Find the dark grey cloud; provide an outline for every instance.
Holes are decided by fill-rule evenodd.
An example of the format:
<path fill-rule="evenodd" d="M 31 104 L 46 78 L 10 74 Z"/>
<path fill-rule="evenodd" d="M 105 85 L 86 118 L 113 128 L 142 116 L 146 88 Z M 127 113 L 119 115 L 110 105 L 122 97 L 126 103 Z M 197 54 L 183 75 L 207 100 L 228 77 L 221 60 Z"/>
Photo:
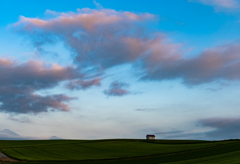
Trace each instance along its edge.
<path fill-rule="evenodd" d="M 188 58 L 184 57 L 181 45 L 168 42 L 165 34 L 150 30 L 151 22 L 157 20 L 156 16 L 146 13 L 142 14 L 138 14 L 107 9 L 94 10 L 90 9 L 80 9 L 76 12 L 62 13 L 53 12 L 54 19 L 42 19 L 21 17 L 19 21 L 12 26 L 15 31 L 29 37 L 35 47 L 54 43 L 62 40 L 72 53 L 75 62 L 84 72 L 90 69 L 98 73 L 115 66 L 126 64 L 133 64 L 135 69 L 139 70 L 144 73 L 140 77 L 141 80 L 154 80 L 158 81 L 180 79 L 187 85 L 197 85 L 219 81 L 240 81 L 240 72 L 238 71 L 240 67 L 240 43 L 238 42 L 208 49 L 192 58 Z M 71 84 L 72 88 L 78 88 L 77 85 Z"/>
<path fill-rule="evenodd" d="M 240 130 L 239 132 L 240 124 L 240 118 L 212 118 L 208 119 L 203 119 L 199 121 L 199 125 L 205 127 L 210 127 L 215 129 L 207 132 L 205 132 L 205 134 L 207 138 L 216 139 L 233 139 L 240 138 Z"/>
<path fill-rule="evenodd" d="M 236 139 L 240 139 L 240 130 L 239 132 L 240 126 L 240 118 L 236 117 L 237 118 L 210 118 L 197 120 L 194 124 L 196 124 L 196 126 L 194 132 L 178 130 L 168 131 L 156 131 L 152 130 L 152 134 L 154 134 L 158 136 L 158 138 L 167 139 L 184 139 L 205 140 L 215 140 Z M 208 130 L 211 129 L 213 130 Z"/>
<path fill-rule="evenodd" d="M 27 113 L 37 114 L 42 112 L 55 111 L 69 111 L 70 107 L 65 103 L 75 99 L 75 98 L 60 94 L 51 95 L 45 96 L 38 95 L 31 92 L 26 93 L 20 92 L 16 93 L 12 92 L 1 92 L 2 96 L 0 97 L 1 107 L 0 105 L 0 110 L 1 112 L 18 114 L 22 113 L 29 114 Z"/>
<path fill-rule="evenodd" d="M 168 131 L 153 131 L 152 134 L 157 134 L 158 138 L 167 139 L 185 139 L 206 140 L 216 140 L 235 139 L 240 138 L 240 130 L 239 132 L 240 126 L 240 118 L 236 117 L 238 118 L 213 118 L 201 119 L 195 122 L 196 124 L 196 128 L 194 132 L 178 130 Z M 211 130 L 208 129 L 213 129 Z"/>
<path fill-rule="evenodd" d="M 70 66 L 64 67 L 56 64 L 48 65 L 45 63 L 37 61 L 29 61 L 24 63 L 20 63 L 16 61 L 12 61 L 8 59 L 0 58 L 0 70 L 1 74 L 0 81 L 0 110 L 1 112 L 18 114 L 23 113 L 30 113 L 35 114 L 43 112 L 54 111 L 69 111 L 70 107 L 65 103 L 75 98 L 66 95 L 60 94 L 49 95 L 45 96 L 37 94 L 36 92 L 39 91 L 56 87 L 60 82 L 67 80 L 73 80 L 77 78 L 81 78 L 83 76 L 77 70 Z"/>
<path fill-rule="evenodd" d="M 129 85 L 125 83 L 114 81 L 116 82 L 111 83 L 111 84 L 109 88 L 110 89 L 104 90 L 104 94 L 108 95 L 109 96 L 123 96 L 131 93 L 129 92 L 131 91 L 126 90 L 126 89 Z"/>
<path fill-rule="evenodd" d="M 20 63 L 16 61 L 12 61 L 7 59 L 1 58 L 0 61 L 0 67 L 1 75 L 0 86 L 3 86 L 10 87 L 9 90 L 12 86 L 15 90 L 15 92 L 19 92 L 16 90 L 24 88 L 26 90 L 30 90 L 34 87 L 36 89 L 41 89 L 50 88 L 55 86 L 60 82 L 64 80 L 69 80 L 79 78 L 83 76 L 83 75 L 78 72 L 77 70 L 70 66 L 64 67 L 56 64 L 50 65 L 45 64 L 47 63 L 32 60 L 25 63 Z M 4 89 L 7 90 L 8 88 Z"/>

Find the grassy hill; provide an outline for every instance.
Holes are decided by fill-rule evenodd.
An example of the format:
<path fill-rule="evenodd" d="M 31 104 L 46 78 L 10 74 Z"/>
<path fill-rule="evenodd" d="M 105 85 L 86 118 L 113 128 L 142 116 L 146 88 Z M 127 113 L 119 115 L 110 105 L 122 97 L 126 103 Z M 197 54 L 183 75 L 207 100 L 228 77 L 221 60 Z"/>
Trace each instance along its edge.
<path fill-rule="evenodd" d="M 132 164 L 136 163 L 140 164 L 149 163 L 155 164 L 162 163 L 172 164 L 203 163 L 227 163 L 229 164 L 240 163 L 240 141 L 236 140 L 222 141 L 203 141 L 181 140 L 156 140 L 152 141 L 142 140 L 47 140 L 43 141 L 0 141 L 0 150 L 6 155 L 19 160 L 17 163 L 35 163 L 33 164 L 42 163 L 60 163 L 65 164 L 69 163 L 100 164 Z"/>

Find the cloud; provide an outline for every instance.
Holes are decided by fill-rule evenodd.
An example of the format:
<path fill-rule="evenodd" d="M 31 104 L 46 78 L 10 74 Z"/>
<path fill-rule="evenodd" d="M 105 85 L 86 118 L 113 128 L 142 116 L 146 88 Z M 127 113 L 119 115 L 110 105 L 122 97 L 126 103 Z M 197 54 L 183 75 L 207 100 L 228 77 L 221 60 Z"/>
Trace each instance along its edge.
<path fill-rule="evenodd" d="M 231 10 L 236 9 L 240 7 L 240 4 L 238 0 L 189 0 L 189 2 L 196 2 L 201 3 L 205 5 L 213 6 L 214 8 L 218 10 L 227 9 L 230 11 Z"/>
<path fill-rule="evenodd" d="M 185 133 L 183 131 L 175 130 L 175 131 L 161 132 L 154 133 L 156 134 L 165 135 L 174 134 L 178 134 Z"/>
<path fill-rule="evenodd" d="M 99 71 L 118 65 L 134 62 L 135 61 L 147 50 L 145 44 L 150 44 L 151 39 L 147 38 L 149 35 L 144 31 L 144 26 L 157 18 L 153 15 L 148 13 L 138 14 L 130 12 L 119 12 L 114 10 L 108 9 L 95 10 L 93 9 L 83 8 L 85 9 L 80 9 L 76 12 L 62 13 L 54 14 L 55 18 L 48 20 L 36 18 L 28 18 L 21 16 L 19 21 L 12 26 L 15 31 L 26 36 L 31 39 L 32 44 L 36 47 L 40 47 L 45 44 L 49 44 L 62 40 L 66 43 L 66 45 L 71 51 L 74 57 L 74 61 L 83 69 L 93 68 Z"/>
<path fill-rule="evenodd" d="M 173 134 L 174 133 L 170 134 L 169 134 L 163 138 L 170 139 L 184 139 L 199 140 L 207 140 L 210 138 L 206 138 L 206 137 L 205 133 L 201 132 L 192 133 L 190 132 L 181 132 L 183 133 L 179 133 Z"/>
<path fill-rule="evenodd" d="M 143 108 L 139 108 L 135 110 L 138 111 L 148 112 L 158 110 L 156 109 L 151 109 Z"/>
<path fill-rule="evenodd" d="M 66 85 L 66 89 L 67 88 L 71 90 L 83 90 L 93 86 L 100 86 L 100 83 L 101 79 L 99 78 L 94 78 L 96 79 L 88 80 L 74 80 L 70 82 Z"/>
<path fill-rule="evenodd" d="M 99 9 L 103 9 L 102 5 L 101 4 L 96 2 L 96 0 L 93 0 L 94 5 Z"/>
<path fill-rule="evenodd" d="M 64 80 L 73 79 L 82 77 L 82 73 L 81 75 L 76 69 L 71 66 L 68 66 L 64 67 L 57 64 L 47 65 L 47 63 L 35 60 L 31 60 L 27 62 L 23 63 L 19 63 L 18 61 L 15 61 L 4 58 L 0 58 L 0 65 L 1 77 L 0 86 L 14 86 L 18 85 L 22 88 L 31 89 L 31 87 L 35 87 L 38 89 L 50 88 L 53 87 L 60 82 Z"/>
<path fill-rule="evenodd" d="M 35 114 L 43 112 L 54 111 L 69 111 L 70 107 L 65 103 L 67 102 L 74 99 L 74 98 L 62 94 L 58 94 L 43 96 L 36 93 L 38 91 L 39 91 L 56 87 L 60 82 L 67 80 L 72 80 L 83 77 L 76 69 L 71 66 L 64 67 L 57 64 L 47 65 L 46 63 L 34 60 L 29 61 L 24 63 L 21 63 L 4 58 L 0 58 L 0 70 L 1 74 L 0 89 L 1 94 L 0 97 L 0 110 L 1 112 L 18 114 L 23 113 L 30 113 Z"/>
<path fill-rule="evenodd" d="M 161 138 L 166 139 L 180 139 L 187 140 L 185 139 L 200 140 L 204 140 L 209 139 L 205 137 L 207 136 L 202 132 L 189 132 L 177 130 L 173 130 L 175 131 L 159 132 L 152 133 L 158 135 L 156 136 L 161 136 Z"/>
<path fill-rule="evenodd" d="M 162 137 L 160 138 L 171 139 L 187 139 L 208 140 L 214 140 L 235 139 L 239 139 L 240 133 L 239 129 L 240 127 L 240 120 L 239 116 L 234 118 L 210 118 L 197 120 L 193 125 L 195 124 L 196 125 L 193 131 L 184 131 L 180 130 L 168 131 L 153 131 L 152 133 Z"/>
<path fill-rule="evenodd" d="M 240 81 L 240 72 L 238 71 L 240 67 L 240 53 L 239 55 L 240 47 L 240 43 L 233 43 L 209 49 L 203 52 L 197 56 L 193 58 L 186 58 L 180 57 L 170 58 L 158 60 L 159 59 L 152 60 L 151 56 L 147 56 L 144 67 L 146 68 L 146 75 L 142 77 L 142 79 L 149 80 L 163 80 L 182 79 L 183 82 L 188 85 L 197 85 L 205 83 L 226 81 Z"/>
<path fill-rule="evenodd" d="M 120 82 L 116 82 L 116 81 L 112 83 L 111 84 L 109 88 L 110 89 L 104 90 L 104 94 L 108 95 L 109 96 L 123 96 L 131 93 L 127 90 L 123 88 L 125 88 L 129 86 L 128 84 Z"/>
<path fill-rule="evenodd" d="M 215 129 L 207 132 L 205 132 L 205 134 L 208 138 L 215 139 L 233 139 L 240 138 L 240 130 L 239 132 L 240 124 L 240 118 L 208 118 L 210 119 L 205 119 L 199 120 L 199 125 L 205 127 L 210 127 Z"/>
<path fill-rule="evenodd" d="M 28 117 L 24 116 L 23 117 L 17 118 L 13 117 L 9 117 L 8 119 L 14 121 L 21 123 L 32 123 L 32 122 Z"/>
<path fill-rule="evenodd" d="M 80 9 L 75 12 L 58 13 L 54 11 L 53 18 L 48 19 L 28 18 L 21 16 L 19 21 L 11 26 L 15 31 L 28 37 L 35 46 L 41 46 L 45 44 L 50 44 L 62 40 L 72 53 L 75 63 L 82 72 L 94 74 L 101 74 L 108 69 L 119 65 L 128 64 L 134 65 L 132 68 L 143 74 L 138 75 L 141 80 L 150 80 L 154 81 L 173 80 L 180 79 L 185 84 L 189 86 L 198 85 L 206 83 L 230 81 L 239 81 L 240 77 L 239 66 L 240 56 L 239 52 L 240 48 L 240 43 L 237 42 L 217 47 L 210 48 L 192 58 L 186 58 L 183 53 L 181 44 L 171 43 L 165 34 L 152 30 L 151 23 L 157 20 L 157 16 L 147 13 L 136 13 L 106 9 L 95 10 L 86 8 Z M 73 89 L 84 89 L 84 83 L 89 83 L 94 81 L 80 81 L 68 83 L 68 88 Z M 109 90 L 107 93 L 111 94 L 111 90 Z M 222 5 L 224 1 L 219 1 Z"/>

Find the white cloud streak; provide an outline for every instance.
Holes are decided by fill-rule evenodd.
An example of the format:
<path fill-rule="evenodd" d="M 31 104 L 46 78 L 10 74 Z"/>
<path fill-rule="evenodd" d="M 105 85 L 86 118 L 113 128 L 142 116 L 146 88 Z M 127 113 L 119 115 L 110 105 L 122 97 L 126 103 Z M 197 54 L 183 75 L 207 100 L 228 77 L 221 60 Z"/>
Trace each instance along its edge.
<path fill-rule="evenodd" d="M 218 10 L 225 11 L 231 11 L 235 9 L 238 9 L 240 6 L 240 4 L 238 0 L 189 0 L 189 2 L 196 2 L 201 3 L 205 5 L 213 6 L 216 9 L 214 10 L 220 11 Z"/>

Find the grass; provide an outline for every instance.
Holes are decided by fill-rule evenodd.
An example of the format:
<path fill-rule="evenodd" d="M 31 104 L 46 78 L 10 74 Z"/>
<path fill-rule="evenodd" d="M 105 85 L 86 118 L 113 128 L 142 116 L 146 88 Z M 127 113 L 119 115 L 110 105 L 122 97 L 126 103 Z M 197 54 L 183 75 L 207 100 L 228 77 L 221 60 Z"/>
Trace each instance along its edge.
<path fill-rule="evenodd" d="M 190 160 L 187 160 L 175 162 L 166 163 L 169 164 L 194 164 L 192 163 L 197 164 L 203 164 L 207 163 L 212 164 L 239 164 L 240 162 L 240 151 L 233 151 L 235 152 L 228 153 L 217 155 L 212 156 L 208 157 L 199 158 Z"/>
<path fill-rule="evenodd" d="M 65 144 L 69 144 L 77 142 L 79 143 L 80 142 L 90 142 L 88 141 L 92 142 L 89 140 L 90 141 L 86 140 L 0 140 L 0 149 L 9 148 L 20 147 L 33 146 L 48 145 Z"/>
<path fill-rule="evenodd" d="M 240 142 L 238 141 L 213 142 L 207 141 L 198 141 L 158 140 L 153 141 L 139 140 L 74 140 L 56 140 L 52 141 L 21 141 L 17 142 L 13 141 L 9 141 L 5 145 L 1 145 L 2 141 L 0 141 L 0 147 L 2 152 L 7 155 L 28 163 L 34 162 L 34 164 L 41 163 L 50 163 L 52 164 L 61 162 L 61 164 L 73 163 L 96 164 L 130 164 L 139 163 L 137 164 L 151 163 L 155 164 L 162 163 L 172 164 L 195 163 L 200 163 L 204 161 L 206 163 L 218 163 L 224 161 L 226 163 L 240 161 Z M 217 159 L 223 159 L 220 161 Z"/>
<path fill-rule="evenodd" d="M 53 145 L 62 144 L 81 143 L 85 143 L 104 142 L 117 142 L 115 141 L 122 142 L 126 141 L 131 142 L 137 142 L 135 141 L 142 142 L 152 143 L 167 144 L 193 144 L 204 143 L 208 143 L 217 142 L 215 141 L 189 140 L 145 140 L 127 139 L 107 139 L 103 140 L 0 140 L 0 149 L 6 148 L 19 147 L 33 146 L 44 145 Z"/>

